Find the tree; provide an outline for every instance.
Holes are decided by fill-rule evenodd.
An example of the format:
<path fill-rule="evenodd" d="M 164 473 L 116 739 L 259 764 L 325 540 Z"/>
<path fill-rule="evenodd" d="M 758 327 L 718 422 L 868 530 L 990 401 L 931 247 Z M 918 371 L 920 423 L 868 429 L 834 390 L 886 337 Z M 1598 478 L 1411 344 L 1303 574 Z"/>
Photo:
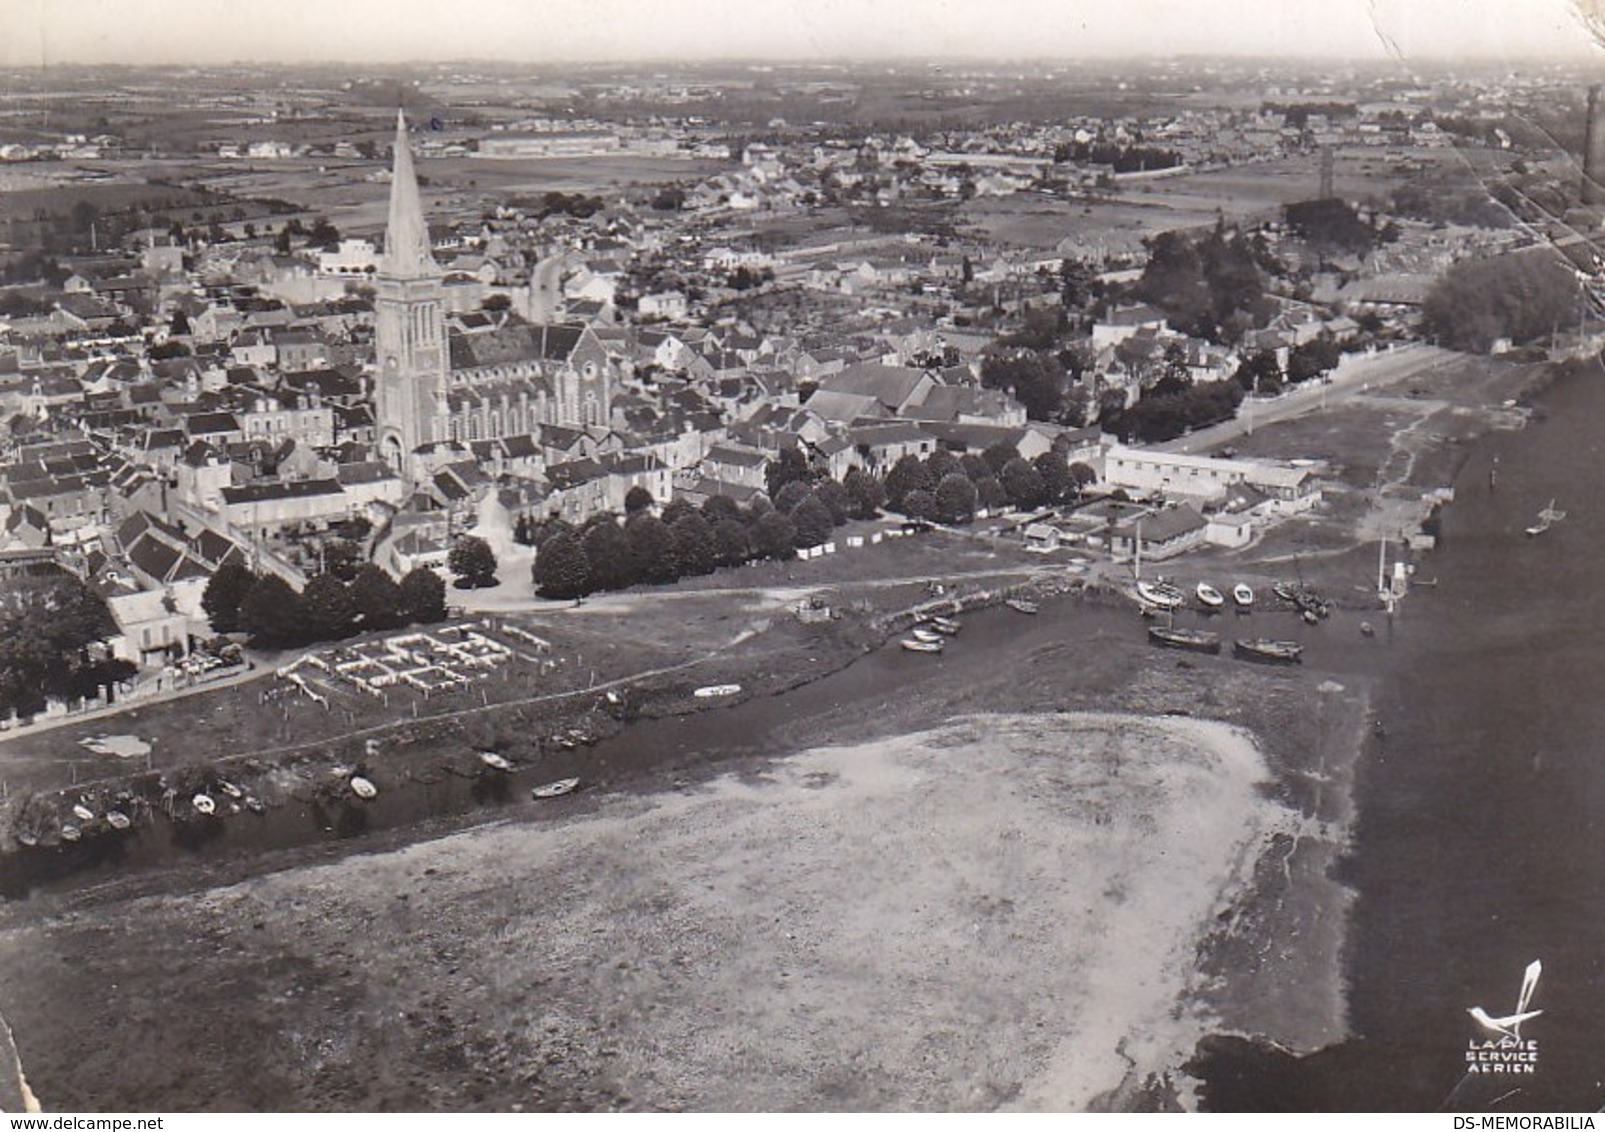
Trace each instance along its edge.
<path fill-rule="evenodd" d="M 852 499 L 843 485 L 832 479 L 824 479 L 815 486 L 814 495 L 829 510 L 834 526 L 840 526 L 846 523 L 853 509 Z"/>
<path fill-rule="evenodd" d="M 975 482 L 980 507 L 989 511 L 995 511 L 1007 505 L 1009 501 L 1007 493 L 1001 483 L 996 477 L 988 476 Z"/>
<path fill-rule="evenodd" d="M 404 602 L 400 586 L 382 567 L 370 562 L 361 567 L 351 584 L 351 599 L 361 628 L 366 631 L 380 631 L 395 628 L 402 624 Z"/>
<path fill-rule="evenodd" d="M 1064 370 L 1053 353 L 1026 349 L 1010 349 L 989 352 L 982 361 L 981 380 L 983 387 L 1009 392 L 1025 406 L 1028 416 L 1033 420 L 1058 421 L 1062 414 L 1067 381 Z"/>
<path fill-rule="evenodd" d="M 402 578 L 400 584 L 403 605 L 407 621 L 426 624 L 444 620 L 447 614 L 445 581 L 434 570 L 421 566 L 413 569 Z"/>
<path fill-rule="evenodd" d="M 1078 498 L 1089 484 L 1096 482 L 1097 474 L 1094 468 L 1085 462 L 1077 461 L 1069 465 L 1069 471 L 1074 484 L 1074 490 Z"/>
<path fill-rule="evenodd" d="M 654 584 L 673 582 L 681 575 L 675 556 L 674 540 L 667 526 L 659 518 L 641 512 L 627 522 L 625 532 L 629 545 L 634 576 L 641 581 Z"/>
<path fill-rule="evenodd" d="M 799 503 L 811 496 L 812 492 L 808 482 L 801 480 L 793 480 L 786 483 L 780 488 L 779 492 L 771 497 L 776 509 L 790 514 Z"/>
<path fill-rule="evenodd" d="M 875 519 L 885 501 L 885 494 L 881 481 L 861 468 L 855 467 L 849 470 L 843 480 L 843 486 L 848 496 L 852 516 L 861 520 Z"/>
<path fill-rule="evenodd" d="M 999 479 L 1008 495 L 1010 501 L 1017 509 L 1028 510 L 1042 506 L 1046 499 L 1046 486 L 1042 477 L 1033 466 L 1022 458 L 1017 457 L 1002 468 Z"/>
<path fill-rule="evenodd" d="M 798 549 L 805 549 L 821 545 L 830 539 L 834 525 L 829 509 L 815 497 L 811 493 L 789 514 L 795 529 L 795 544 Z"/>
<path fill-rule="evenodd" d="M 915 456 L 911 454 L 901 457 L 887 474 L 885 482 L 885 504 L 892 510 L 907 513 L 906 496 L 913 491 L 931 492 L 935 486 L 925 465 Z"/>
<path fill-rule="evenodd" d="M 169 333 L 174 336 L 185 336 L 191 333 L 190 325 L 186 315 L 182 309 L 177 309 L 170 322 Z"/>
<path fill-rule="evenodd" d="M 777 510 L 770 510 L 762 514 L 754 524 L 752 535 L 755 552 L 758 557 L 777 560 L 786 560 L 795 557 L 796 541 L 795 525 L 788 516 Z"/>
<path fill-rule="evenodd" d="M 626 514 L 630 516 L 649 511 L 654 506 L 655 501 L 650 491 L 641 485 L 633 485 L 626 494 L 624 502 Z"/>
<path fill-rule="evenodd" d="M 709 522 L 717 525 L 721 521 L 742 521 L 741 506 L 728 496 L 721 494 L 714 494 L 704 501 L 701 509 L 704 516 Z"/>
<path fill-rule="evenodd" d="M 944 477 L 955 472 L 963 474 L 963 466 L 959 458 L 946 448 L 937 447 L 923 462 L 933 484 L 939 484 Z"/>
<path fill-rule="evenodd" d="M 743 564 L 753 556 L 753 548 L 746 526 L 738 520 L 723 518 L 712 523 L 714 559 L 719 566 L 734 566 Z"/>
<path fill-rule="evenodd" d="M 346 582 L 353 581 L 363 564 L 362 546 L 354 540 L 346 538 L 334 538 L 324 543 L 322 550 L 323 571 L 329 573 Z"/>
<path fill-rule="evenodd" d="M 346 584 L 333 574 L 321 573 L 309 579 L 301 595 L 302 610 L 307 637 L 315 641 L 338 640 L 351 635 L 356 625 L 357 608 Z"/>
<path fill-rule="evenodd" d="M 283 579 L 273 574 L 267 574 L 257 580 L 240 605 L 240 626 L 251 634 L 252 643 L 269 648 L 287 648 L 301 643 L 308 638 L 308 627 L 300 595 Z"/>
<path fill-rule="evenodd" d="M 1075 492 L 1075 487 L 1068 462 L 1060 452 L 1050 451 L 1041 454 L 1031 463 L 1041 477 L 1044 487 L 1044 501 L 1048 503 L 1061 503 L 1067 501 Z"/>
<path fill-rule="evenodd" d="M 935 511 L 935 502 L 933 492 L 922 488 L 908 492 L 905 496 L 903 502 L 902 513 L 910 519 L 919 520 L 933 519 Z"/>
<path fill-rule="evenodd" d="M 561 532 L 549 539 L 539 548 L 532 570 L 532 580 L 540 596 L 558 600 L 578 598 L 589 592 L 589 562 L 578 538 L 571 533 Z"/>
<path fill-rule="evenodd" d="M 1502 337 L 1519 346 L 1576 326 L 1582 306 L 1578 280 L 1569 265 L 1545 252 L 1526 251 L 1490 259 L 1461 261 L 1448 269 L 1427 296 L 1423 308 L 1423 325 L 1445 345 L 1461 350 L 1486 351 Z"/>
<path fill-rule="evenodd" d="M 1001 440 L 987 447 L 982 454 L 984 459 L 994 475 L 1000 475 L 1004 467 L 1012 461 L 1019 458 L 1019 452 L 1015 444 Z"/>
<path fill-rule="evenodd" d="M 580 541 L 589 569 L 588 587 L 595 590 L 615 590 L 627 588 L 636 580 L 629 542 L 623 530 L 613 518 L 588 526 Z"/>
<path fill-rule="evenodd" d="M 938 484 L 933 497 L 934 517 L 941 522 L 951 524 L 962 524 L 970 522 L 974 517 L 978 501 L 977 488 L 960 470 L 944 476 Z"/>
<path fill-rule="evenodd" d="M 228 561 L 215 571 L 202 594 L 201 605 L 208 618 L 212 631 L 219 634 L 235 632 L 241 628 L 240 619 L 241 604 L 257 581 L 256 575 L 245 565 L 236 561 Z"/>
<path fill-rule="evenodd" d="M 75 578 L 59 577 L 47 580 L 13 579 L 6 584 L 4 601 L 0 601 L 0 717 L 14 710 L 21 715 L 31 715 L 46 707 L 46 696 L 58 696 L 79 699 L 96 694 L 103 683 L 105 656 L 99 645 L 117 629 L 103 599 Z"/>
<path fill-rule="evenodd" d="M 450 550 L 448 558 L 448 568 L 459 577 L 459 583 L 466 588 L 478 588 L 494 586 L 496 581 L 497 560 L 489 544 L 482 538 L 466 535 L 457 539 Z"/>
<path fill-rule="evenodd" d="M 1240 362 L 1233 378 L 1244 391 L 1272 394 L 1281 392 L 1283 375 L 1275 352 L 1262 348 Z"/>
<path fill-rule="evenodd" d="M 659 515 L 663 522 L 672 527 L 688 515 L 697 512 L 697 508 L 684 498 L 675 498 L 661 508 Z"/>
<path fill-rule="evenodd" d="M 780 492 L 787 484 L 795 482 L 811 483 L 813 476 L 806 457 L 798 447 L 790 447 L 782 450 L 777 458 L 769 461 L 765 468 L 766 491 L 770 499 L 783 509 L 778 497 Z"/>
<path fill-rule="evenodd" d="M 698 511 L 691 510 L 670 526 L 673 543 L 673 551 L 681 576 L 701 576 L 712 572 L 717 564 L 713 531 L 711 527 Z"/>

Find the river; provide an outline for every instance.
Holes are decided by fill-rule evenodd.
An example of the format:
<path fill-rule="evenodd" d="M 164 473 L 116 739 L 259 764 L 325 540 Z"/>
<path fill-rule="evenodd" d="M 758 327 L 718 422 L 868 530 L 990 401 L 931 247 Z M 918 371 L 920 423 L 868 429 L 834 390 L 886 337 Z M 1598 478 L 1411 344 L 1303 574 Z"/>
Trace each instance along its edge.
<path fill-rule="evenodd" d="M 1225 1041 L 1200 1062 L 1210 1107 L 1219 1110 L 1425 1110 L 1497 1107 L 1528 1111 L 1594 1111 L 1605 1101 L 1605 829 L 1600 820 L 1605 801 L 1605 648 L 1605 573 L 1593 555 L 1605 544 L 1605 508 L 1598 506 L 1605 382 L 1591 374 L 1559 381 L 1542 396 L 1543 417 L 1521 432 L 1495 434 L 1476 444 L 1458 478 L 1456 501 L 1443 512 L 1441 542 L 1421 567 L 1438 585 L 1413 592 L 1394 627 L 1377 702 L 1384 730 L 1372 740 L 1358 776 L 1358 821 L 1345 879 L 1358 890 L 1345 962 L 1354 1040 L 1299 1061 L 1265 1048 Z M 1496 1018 L 1515 1013 L 1526 967 L 1536 959 L 1543 965 L 1528 1010 L 1542 1010 L 1518 1031 L 1531 1073 L 1466 1074 L 1468 1045 L 1500 1038 L 1468 1014 L 1477 1005 Z M 1552 497 L 1568 517 L 1535 539 L 1522 533 Z"/>

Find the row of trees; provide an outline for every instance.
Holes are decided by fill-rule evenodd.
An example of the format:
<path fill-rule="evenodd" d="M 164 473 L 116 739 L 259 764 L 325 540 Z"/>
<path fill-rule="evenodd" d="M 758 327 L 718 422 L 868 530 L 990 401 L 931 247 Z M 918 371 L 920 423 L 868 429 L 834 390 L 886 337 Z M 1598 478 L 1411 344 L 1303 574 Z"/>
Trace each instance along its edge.
<path fill-rule="evenodd" d="M 1489 259 L 1463 261 L 1449 268 L 1429 293 L 1423 307 L 1423 326 L 1443 344 L 1460 350 L 1486 351 L 1502 337 L 1519 346 L 1576 326 L 1586 300 L 1574 269 L 1566 262 L 1544 251 L 1528 251 Z"/>
<path fill-rule="evenodd" d="M 64 576 L 47 580 L 26 580 L 8 583 L 4 600 L 0 602 L 0 717 L 33 715 L 44 709 L 48 696 L 76 700 L 91 698 L 134 676 L 138 669 L 130 662 L 110 656 L 104 642 L 116 633 L 116 626 L 104 601 L 75 578 Z"/>
<path fill-rule="evenodd" d="M 433 571 L 420 566 L 397 582 L 377 564 L 366 563 L 349 583 L 328 572 L 313 576 L 299 594 L 277 574 L 258 575 L 241 563 L 229 562 L 215 572 L 202 595 L 202 606 L 215 633 L 246 632 L 255 646 L 281 648 L 342 639 L 360 631 L 388 630 L 414 623 L 433 623 L 446 617 L 444 581 Z"/>
<path fill-rule="evenodd" d="M 1095 477 L 1094 469 L 1083 463 L 1070 464 L 1059 451 L 1044 452 L 1028 462 L 1013 446 L 1001 441 L 978 454 L 959 455 L 941 448 L 922 459 L 912 455 L 903 456 L 889 471 L 885 481 L 886 507 L 914 519 L 929 519 L 948 524 L 964 524 L 973 519 L 978 509 L 995 509 L 1006 506 L 1027 510 L 1074 501 Z"/>

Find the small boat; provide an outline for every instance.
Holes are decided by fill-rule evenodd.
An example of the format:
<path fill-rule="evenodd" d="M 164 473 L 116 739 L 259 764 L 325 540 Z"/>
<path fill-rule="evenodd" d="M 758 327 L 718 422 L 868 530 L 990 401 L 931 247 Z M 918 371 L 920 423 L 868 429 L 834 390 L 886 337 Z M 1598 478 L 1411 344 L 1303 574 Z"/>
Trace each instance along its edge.
<path fill-rule="evenodd" d="M 579 784 L 579 778 L 565 778 L 533 788 L 532 793 L 533 798 L 546 798 L 555 797 L 567 794 L 576 789 Z"/>
<path fill-rule="evenodd" d="M 131 828 L 131 819 L 120 810 L 112 809 L 105 814 L 105 820 L 112 829 L 121 831 Z"/>
<path fill-rule="evenodd" d="M 16 836 L 17 840 L 22 846 L 31 848 L 36 847 L 39 843 L 39 837 L 33 830 L 22 830 L 17 832 Z"/>
<path fill-rule="evenodd" d="M 919 641 L 929 643 L 941 643 L 944 639 L 942 634 L 934 630 L 921 627 L 916 627 L 911 630 L 912 637 Z"/>
<path fill-rule="evenodd" d="M 498 753 L 491 751 L 480 751 L 477 756 L 485 766 L 491 769 L 508 773 L 514 769 L 514 764 Z"/>
<path fill-rule="evenodd" d="M 81 821 L 86 822 L 93 821 L 96 814 L 81 802 L 73 805 L 72 810 L 73 815 Z"/>
<path fill-rule="evenodd" d="M 1255 594 L 1252 588 L 1246 584 L 1240 582 L 1233 586 L 1232 593 L 1233 600 L 1240 609 L 1247 609 L 1253 606 L 1255 599 Z"/>
<path fill-rule="evenodd" d="M 78 826 L 70 823 L 63 823 L 60 828 L 60 836 L 64 841 L 73 842 L 80 841 L 82 834 Z"/>
<path fill-rule="evenodd" d="M 741 684 L 722 684 L 697 688 L 692 694 L 698 698 L 710 698 L 721 697 L 736 694 L 741 691 Z"/>
<path fill-rule="evenodd" d="M 214 800 L 206 793 L 198 793 L 192 797 L 192 805 L 195 811 L 203 815 L 212 815 L 216 808 Z"/>
<path fill-rule="evenodd" d="M 1209 583 L 1200 581 L 1195 588 L 1196 597 L 1203 607 L 1210 610 L 1217 610 L 1223 607 L 1225 603 L 1225 597 Z"/>
<path fill-rule="evenodd" d="M 362 776 L 353 775 L 350 780 L 350 788 L 357 797 L 364 800 L 369 800 L 377 796 L 378 790 L 374 783 Z"/>
<path fill-rule="evenodd" d="M 1182 593 L 1174 587 L 1163 583 L 1150 583 L 1138 580 L 1136 586 L 1139 598 L 1146 604 L 1162 609 L 1174 609 L 1180 606 L 1184 599 Z"/>
<path fill-rule="evenodd" d="M 1220 651 L 1220 639 L 1218 634 L 1210 631 L 1178 628 L 1162 626 L 1149 626 L 1148 631 L 1149 639 L 1155 643 L 1163 646 L 1214 654 Z"/>
<path fill-rule="evenodd" d="M 1040 608 L 1036 602 L 1025 599 L 1008 599 L 1004 602 L 1009 608 L 1024 614 L 1037 614 Z"/>
<path fill-rule="evenodd" d="M 911 638 L 905 638 L 900 641 L 901 647 L 905 650 L 913 652 L 940 654 L 945 647 L 943 640 L 928 641 Z"/>
<path fill-rule="evenodd" d="M 1260 660 L 1281 663 L 1296 663 L 1300 661 L 1303 648 L 1298 642 L 1263 639 L 1237 639 L 1234 645 L 1235 654 L 1243 659 Z"/>
<path fill-rule="evenodd" d="M 940 633 L 950 636 L 955 635 L 962 629 L 962 623 L 955 619 L 941 616 L 933 616 L 928 619 L 929 624 Z"/>
<path fill-rule="evenodd" d="M 1358 629 L 1362 635 L 1368 637 L 1374 636 L 1375 630 L 1373 625 L 1368 621 L 1362 621 Z"/>
<path fill-rule="evenodd" d="M 224 780 L 219 780 L 217 785 L 219 790 L 226 795 L 235 799 L 239 799 L 243 797 L 243 790 L 236 785 Z"/>
<path fill-rule="evenodd" d="M 1527 537 L 1534 537 L 1547 531 L 1553 524 L 1562 520 L 1566 517 L 1566 512 L 1555 508 L 1555 500 L 1551 499 L 1548 505 L 1538 513 L 1538 522 L 1524 529 Z"/>
<path fill-rule="evenodd" d="M 255 814 L 264 814 L 266 811 L 265 803 L 259 798 L 255 796 L 247 796 L 244 800 L 244 805 L 247 810 Z"/>
<path fill-rule="evenodd" d="M 1319 614 L 1310 608 L 1304 608 L 1301 613 L 1301 617 L 1306 624 L 1314 625 L 1318 623 L 1320 619 Z"/>

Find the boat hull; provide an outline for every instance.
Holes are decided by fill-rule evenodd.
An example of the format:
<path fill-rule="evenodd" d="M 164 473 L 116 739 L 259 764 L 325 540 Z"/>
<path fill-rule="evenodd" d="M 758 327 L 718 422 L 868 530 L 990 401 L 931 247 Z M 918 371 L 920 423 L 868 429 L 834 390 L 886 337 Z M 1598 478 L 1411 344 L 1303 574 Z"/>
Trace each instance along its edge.
<path fill-rule="evenodd" d="M 1241 659 L 1277 664 L 1292 664 L 1301 663 L 1302 646 L 1295 642 L 1238 639 L 1234 644 L 1234 655 Z"/>
<path fill-rule="evenodd" d="M 1149 641 L 1159 646 L 1211 654 L 1218 654 L 1220 650 L 1220 640 L 1218 634 L 1196 630 L 1181 630 L 1155 626 L 1151 626 L 1148 630 Z"/>

